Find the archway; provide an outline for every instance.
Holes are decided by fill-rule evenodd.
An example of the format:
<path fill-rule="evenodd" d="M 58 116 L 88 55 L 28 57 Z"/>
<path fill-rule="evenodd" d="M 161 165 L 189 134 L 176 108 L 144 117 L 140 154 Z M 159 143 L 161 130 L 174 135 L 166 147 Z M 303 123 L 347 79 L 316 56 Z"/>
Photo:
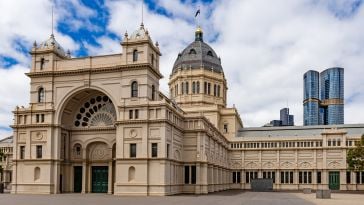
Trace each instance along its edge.
<path fill-rule="evenodd" d="M 66 163 L 61 163 L 60 182 L 60 192 L 76 192 L 87 193 L 91 192 L 106 193 L 112 193 L 113 176 L 113 146 L 116 140 L 116 135 L 115 122 L 117 118 L 116 108 L 111 97 L 100 91 L 93 89 L 86 89 L 74 93 L 67 99 L 58 111 L 58 117 L 60 124 L 61 141 L 60 150 L 62 157 Z"/>

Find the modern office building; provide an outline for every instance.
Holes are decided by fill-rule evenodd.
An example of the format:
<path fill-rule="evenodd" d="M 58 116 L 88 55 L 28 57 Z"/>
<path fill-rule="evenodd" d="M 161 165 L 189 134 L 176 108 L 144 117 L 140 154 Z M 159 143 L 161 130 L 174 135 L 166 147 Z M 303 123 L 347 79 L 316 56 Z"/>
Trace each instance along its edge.
<path fill-rule="evenodd" d="M 267 124 L 263 126 L 265 127 L 269 127 L 286 126 L 294 126 L 294 116 L 289 114 L 289 108 L 282 108 L 280 111 L 280 120 L 272 120 Z"/>
<path fill-rule="evenodd" d="M 305 73 L 303 77 L 304 87 L 304 92 L 303 94 L 304 98 L 303 102 L 304 114 L 304 125 L 323 125 L 340 124 L 344 124 L 344 69 L 342 68 L 335 67 L 327 69 L 320 73 L 316 71 L 311 70 Z"/>
<path fill-rule="evenodd" d="M 280 121 L 282 122 L 282 126 L 294 126 L 294 116 L 289 114 L 289 108 L 284 108 L 280 110 Z"/>

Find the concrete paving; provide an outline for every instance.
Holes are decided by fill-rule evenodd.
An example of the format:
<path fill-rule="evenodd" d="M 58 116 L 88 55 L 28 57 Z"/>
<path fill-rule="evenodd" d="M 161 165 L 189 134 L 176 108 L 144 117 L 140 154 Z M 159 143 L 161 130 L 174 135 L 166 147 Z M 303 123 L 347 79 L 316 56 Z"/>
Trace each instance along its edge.
<path fill-rule="evenodd" d="M 300 198 L 310 202 L 314 204 L 321 205 L 364 205 L 364 193 L 362 192 L 358 192 L 354 194 L 352 193 L 331 193 L 331 199 L 316 199 L 316 195 L 315 193 L 309 194 L 298 193 L 294 193 L 294 195 Z"/>
<path fill-rule="evenodd" d="M 214 193 L 207 195 L 180 195 L 161 197 L 125 197 L 102 194 L 70 194 L 48 195 L 22 195 L 0 194 L 0 205 L 24 205 L 22 204 L 31 205 L 79 205 L 83 204 L 90 205 L 136 205 L 173 205 L 191 205 L 195 204 L 200 205 L 274 205 L 313 205 L 314 203 L 307 200 L 294 193 L 276 192 L 247 192 L 230 190 L 222 192 Z"/>

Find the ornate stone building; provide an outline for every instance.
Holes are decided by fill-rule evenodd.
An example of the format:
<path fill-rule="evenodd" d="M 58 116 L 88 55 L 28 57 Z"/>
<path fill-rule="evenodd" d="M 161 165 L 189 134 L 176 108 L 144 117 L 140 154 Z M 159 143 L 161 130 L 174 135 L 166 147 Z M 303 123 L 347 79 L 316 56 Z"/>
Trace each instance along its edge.
<path fill-rule="evenodd" d="M 0 182 L 4 183 L 4 187 L 6 191 L 11 190 L 12 174 L 13 151 L 13 137 L 11 136 L 0 140 L 0 153 L 3 153 L 4 155 L 2 159 L 0 159 L 0 168 L 1 166 L 3 170 L 1 174 L 0 172 Z"/>
<path fill-rule="evenodd" d="M 220 59 L 213 49 L 203 41 L 203 33 L 200 27 L 196 31 L 194 41 L 178 55 L 170 76 L 170 97 L 159 92 L 159 80 L 163 77 L 159 69 L 159 60 L 161 53 L 157 43 L 153 43 L 149 34 L 143 24 L 130 36 L 126 33 L 121 46 L 122 54 L 73 58 L 58 44 L 53 35 L 46 41 L 39 45 L 35 43 L 31 51 L 32 59 L 31 71 L 26 74 L 31 78 L 30 103 L 28 107 L 17 107 L 14 112 L 14 152 L 12 193 L 43 193 L 48 194 L 74 192 L 84 193 L 97 192 L 119 195 L 169 195 L 181 193 L 205 194 L 211 192 L 235 188 L 249 189 L 250 180 L 257 177 L 274 178 L 275 189 L 298 189 L 305 187 L 329 186 L 329 171 L 339 172 L 339 189 L 364 189 L 362 185 L 347 186 L 345 153 L 348 143 L 357 140 L 364 131 L 364 125 L 328 127 L 252 128 L 243 128 L 243 124 L 236 109 L 226 107 L 227 85 Z M 354 183 L 355 174 L 351 173 L 352 180 L 349 184 Z M 364 173 L 359 174 L 359 180 L 364 180 Z M 316 179 L 320 171 L 320 182 Z"/>

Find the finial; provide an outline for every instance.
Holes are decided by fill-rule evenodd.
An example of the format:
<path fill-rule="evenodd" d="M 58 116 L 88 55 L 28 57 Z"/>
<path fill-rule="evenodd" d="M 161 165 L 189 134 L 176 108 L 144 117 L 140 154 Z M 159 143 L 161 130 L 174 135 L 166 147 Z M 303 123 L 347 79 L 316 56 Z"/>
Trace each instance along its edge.
<path fill-rule="evenodd" d="M 149 33 L 147 29 L 146 28 L 145 34 L 148 35 L 149 35 Z"/>
<path fill-rule="evenodd" d="M 158 41 L 156 41 L 155 46 L 158 47 L 159 47 L 159 45 Z"/>
<path fill-rule="evenodd" d="M 34 48 L 37 47 L 37 43 L 38 42 L 34 41 L 33 46 Z"/>
<path fill-rule="evenodd" d="M 71 57 L 71 53 L 69 49 L 67 51 L 67 57 Z"/>
<path fill-rule="evenodd" d="M 124 36 L 125 36 L 126 39 L 128 37 L 128 33 L 126 29 Z"/>

